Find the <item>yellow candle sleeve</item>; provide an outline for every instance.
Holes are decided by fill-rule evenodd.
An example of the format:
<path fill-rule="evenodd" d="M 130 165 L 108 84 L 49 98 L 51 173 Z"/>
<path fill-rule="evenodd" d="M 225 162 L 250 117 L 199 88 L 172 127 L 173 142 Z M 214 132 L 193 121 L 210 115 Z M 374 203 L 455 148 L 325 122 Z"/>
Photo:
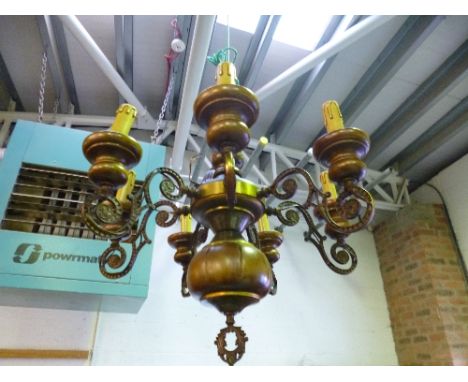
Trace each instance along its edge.
<path fill-rule="evenodd" d="M 226 61 L 225 61 L 218 64 L 217 69 L 216 77 L 217 85 L 223 85 L 236 84 L 237 75 L 236 73 L 236 69 L 233 63 Z"/>
<path fill-rule="evenodd" d="M 322 186 L 322 191 L 325 193 L 330 193 L 331 195 L 329 199 L 330 200 L 336 200 L 337 196 L 336 186 L 335 185 L 329 178 L 328 171 L 325 171 L 320 174 L 320 179 Z"/>
<path fill-rule="evenodd" d="M 258 224 L 258 228 L 259 232 L 270 231 L 270 225 L 267 214 L 263 214 L 261 218 L 259 219 Z"/>
<path fill-rule="evenodd" d="M 188 215 L 180 215 L 181 232 L 191 232 L 192 230 L 192 218 L 191 214 L 186 214 Z"/>
<path fill-rule="evenodd" d="M 131 193 L 132 192 L 135 185 L 136 177 L 136 172 L 132 170 L 127 172 L 127 181 L 125 185 L 118 190 L 116 194 L 116 198 L 121 204 L 126 202 L 128 197 Z"/>
<path fill-rule="evenodd" d="M 116 112 L 116 116 L 110 130 L 126 135 L 128 135 L 131 128 L 137 115 L 137 109 L 133 106 L 129 104 L 123 104 L 119 106 Z"/>
<path fill-rule="evenodd" d="M 330 100 L 323 103 L 322 107 L 322 111 L 323 121 L 328 134 L 336 130 L 344 129 L 344 123 L 340 108 L 338 102 L 334 100 Z"/>

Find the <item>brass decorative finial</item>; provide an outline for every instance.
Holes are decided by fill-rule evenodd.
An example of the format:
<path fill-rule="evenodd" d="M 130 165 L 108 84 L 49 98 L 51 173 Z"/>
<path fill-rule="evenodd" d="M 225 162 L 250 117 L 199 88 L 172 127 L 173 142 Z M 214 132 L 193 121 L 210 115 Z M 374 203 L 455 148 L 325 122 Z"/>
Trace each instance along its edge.
<path fill-rule="evenodd" d="M 219 357 L 230 366 L 233 366 L 236 362 L 240 360 L 245 352 L 245 343 L 249 340 L 242 328 L 234 325 L 234 314 L 226 314 L 226 321 L 227 327 L 221 329 L 214 343 L 217 347 Z M 234 333 L 236 337 L 236 347 L 231 350 L 227 349 L 226 335 L 229 333 Z"/>

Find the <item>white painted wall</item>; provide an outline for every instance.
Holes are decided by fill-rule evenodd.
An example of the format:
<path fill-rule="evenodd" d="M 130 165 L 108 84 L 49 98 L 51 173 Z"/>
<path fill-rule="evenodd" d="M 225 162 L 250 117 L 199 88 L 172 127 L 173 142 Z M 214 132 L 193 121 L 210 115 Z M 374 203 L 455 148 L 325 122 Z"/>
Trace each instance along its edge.
<path fill-rule="evenodd" d="M 67 294 L 37 292 L 25 290 L 18 290 L 2 288 L 1 293 L 10 295 L 26 304 L 31 297 L 36 299 L 31 305 L 35 305 L 39 303 L 37 299 L 43 299 L 42 307 L 0 306 L 0 349 L 81 350 L 86 351 L 92 348 L 94 336 L 97 313 L 88 311 L 79 311 L 71 309 L 58 309 L 48 308 L 48 299 L 54 299 L 63 307 L 67 306 L 66 299 Z M 89 360 L 31 359 L 0 359 L 0 366 L 37 365 L 84 365 L 89 364 Z M 81 298 L 75 293 L 69 300 L 72 304 Z"/>
<path fill-rule="evenodd" d="M 460 248 L 465 264 L 468 264 L 468 235 L 466 235 L 466 229 L 468 222 L 468 154 L 467 154 L 432 178 L 428 183 L 434 185 L 442 194 L 446 203 L 449 214 Z M 424 203 L 442 203 L 436 192 L 431 188 L 423 185 L 411 194 L 412 201 Z"/>
<path fill-rule="evenodd" d="M 268 296 L 258 304 L 247 308 L 235 320 L 246 332 L 249 339 L 244 357 L 238 364 L 245 365 L 396 365 L 397 361 L 380 271 L 372 234 L 366 231 L 355 235 L 349 239 L 359 256 L 359 265 L 351 275 L 343 276 L 334 273 L 326 267 L 315 248 L 309 243 L 303 242 L 302 228 L 287 229 L 286 238 L 281 249 L 282 258 L 275 267 L 279 288 L 276 296 Z M 159 244 L 154 254 L 149 297 L 138 314 L 101 313 L 97 332 L 92 365 L 218 365 L 223 364 L 218 358 L 214 340 L 218 332 L 224 325 L 224 317 L 213 308 L 202 305 L 193 298 L 181 298 L 180 287 L 181 268 L 172 261 L 173 251 L 165 242 L 168 234 L 176 231 L 178 227 L 158 231 L 155 239 Z"/>

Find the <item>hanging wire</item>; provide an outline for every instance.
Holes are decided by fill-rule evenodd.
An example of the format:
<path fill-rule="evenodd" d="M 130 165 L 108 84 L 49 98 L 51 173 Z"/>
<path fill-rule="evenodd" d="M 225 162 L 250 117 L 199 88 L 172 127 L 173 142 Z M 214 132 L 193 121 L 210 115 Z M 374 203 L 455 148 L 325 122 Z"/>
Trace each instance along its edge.
<path fill-rule="evenodd" d="M 44 50 L 42 58 L 41 68 L 40 83 L 39 91 L 38 108 L 38 122 L 42 123 L 43 119 L 44 106 L 45 90 L 46 83 L 47 61 L 47 54 L 46 50 Z"/>
<path fill-rule="evenodd" d="M 226 40 L 227 46 L 212 55 L 207 56 L 207 60 L 211 63 L 216 66 L 223 62 L 230 62 L 235 63 L 238 53 L 237 49 L 231 47 L 230 38 L 230 32 L 229 15 L 227 15 L 227 26 L 226 24 L 227 31 Z M 234 55 L 234 56 L 231 62 L 231 51 Z"/>
<path fill-rule="evenodd" d="M 230 30 L 229 15 L 227 15 L 227 46 L 229 49 L 231 45 L 230 42 Z M 227 55 L 227 61 L 230 62 L 230 51 L 228 48 Z"/>

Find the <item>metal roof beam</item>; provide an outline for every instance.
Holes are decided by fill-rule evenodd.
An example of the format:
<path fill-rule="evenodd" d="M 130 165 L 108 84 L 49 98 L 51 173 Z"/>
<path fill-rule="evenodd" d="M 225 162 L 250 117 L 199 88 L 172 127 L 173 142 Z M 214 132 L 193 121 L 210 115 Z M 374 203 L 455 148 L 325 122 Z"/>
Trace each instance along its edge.
<path fill-rule="evenodd" d="M 265 135 L 276 142 L 276 134 L 277 130 L 283 137 L 286 133 L 282 131 L 290 128 L 296 119 L 302 109 L 303 105 L 300 108 L 295 106 L 295 102 L 301 103 L 301 99 L 303 99 L 301 92 L 306 86 L 306 82 L 311 82 L 307 80 L 313 76 L 314 70 L 310 70 L 298 78 L 294 83 L 276 115 L 272 123 L 268 129 Z M 325 30 L 316 47 L 317 48 L 323 45 L 329 41 L 341 23 L 343 16 L 333 16 Z M 266 153 L 262 153 L 260 159 L 260 168 L 264 170 L 268 164 L 269 160 Z"/>
<path fill-rule="evenodd" d="M 8 93 L 10 98 L 16 103 L 16 111 L 24 111 L 24 107 L 21 100 L 13 81 L 10 75 L 3 57 L 0 52 L 0 82 L 6 89 Z"/>
<path fill-rule="evenodd" d="M 336 55 L 325 60 L 313 69 L 297 79 L 287 96 L 273 122 L 267 134 L 276 133 L 277 143 L 281 143 L 290 131 L 292 127 L 307 103 L 325 75 L 336 57 Z M 360 17 L 356 16 L 343 17 L 341 16 L 334 16 L 331 20 L 323 36 L 315 49 L 319 48 L 335 38 L 343 31 L 356 24 Z"/>
<path fill-rule="evenodd" d="M 281 16 L 276 15 L 274 16 L 261 16 L 258 23 L 256 30 L 251 39 L 238 76 L 240 84 L 247 87 L 253 87 L 265 59 Z"/>
<path fill-rule="evenodd" d="M 133 90 L 133 29 L 134 17 L 130 15 L 123 16 L 121 15 L 115 15 L 114 19 L 116 59 L 116 65 L 117 71 L 130 89 Z M 119 104 L 126 102 L 119 93 Z"/>
<path fill-rule="evenodd" d="M 395 158 L 390 162 L 397 168 L 400 173 L 406 173 L 418 164 L 432 152 L 458 133 L 464 129 L 468 128 L 468 96 L 467 96 L 435 123 L 417 139 L 413 142 Z"/>
<path fill-rule="evenodd" d="M 68 15 L 60 15 L 59 17 L 62 22 L 68 29 L 97 66 L 110 82 L 122 96 L 125 100 L 135 106 L 138 112 L 138 123 L 147 126 L 151 129 L 155 129 L 156 124 L 151 115 L 133 92 L 124 81 L 115 68 L 88 32 L 80 22 L 76 16 Z"/>
<path fill-rule="evenodd" d="M 324 60 L 333 56 L 362 38 L 384 24 L 390 21 L 394 16 L 386 16 L 371 16 L 351 28 L 342 34 L 339 38 L 328 43 L 317 49 L 284 71 L 275 78 L 256 91 L 257 96 L 260 102 L 288 84 L 294 81 L 302 75 L 312 69 Z"/>
<path fill-rule="evenodd" d="M 347 124 L 351 125 L 357 118 L 370 101 L 375 97 L 394 75 L 412 55 L 416 50 L 445 18 L 445 16 L 409 16 L 402 26 L 378 56 L 361 78 L 343 102 L 341 106 L 342 113 L 346 118 Z"/>
<path fill-rule="evenodd" d="M 341 105 L 341 110 L 347 125 L 350 126 L 359 116 L 368 104 L 382 89 L 432 32 L 446 16 L 409 16 L 402 26 L 393 37 L 374 61 L 345 99 Z M 319 134 L 312 140 L 311 145 L 320 136 L 326 132 L 323 127 Z"/>
<path fill-rule="evenodd" d="M 256 29 L 251 38 L 247 49 L 244 55 L 240 69 L 238 73 L 238 78 L 240 83 L 244 84 L 248 73 L 252 64 L 253 64 L 257 50 L 258 51 L 262 38 L 266 30 L 270 17 L 271 16 L 265 15 L 260 16 L 257 24 Z"/>
<path fill-rule="evenodd" d="M 390 144 L 396 140 L 414 123 L 447 94 L 448 94 L 453 87 L 457 85 L 459 79 L 467 73 L 468 63 L 468 39 L 441 65 L 402 103 L 398 109 L 391 114 L 371 136 L 371 150 L 368 156 L 368 163 L 371 164 Z"/>
<path fill-rule="evenodd" d="M 81 113 L 72 70 L 67 42 L 66 40 L 64 28 L 61 22 L 58 18 L 58 16 L 50 16 L 52 23 L 53 31 L 55 35 L 58 53 L 61 64 L 63 69 L 65 84 L 69 98 L 70 103 L 73 105 L 74 113 L 79 114 Z"/>
<path fill-rule="evenodd" d="M 272 123 L 266 133 L 267 137 L 277 133 L 283 138 L 285 134 L 285 129 L 288 129 L 294 122 L 302 109 L 304 105 L 303 100 L 307 101 L 301 93 L 306 86 L 306 82 L 310 82 L 310 78 L 313 76 L 314 70 L 311 70 L 301 76 L 295 81 L 277 113 Z M 315 49 L 316 49 L 330 41 L 342 20 L 343 16 L 333 16 L 323 34 Z M 302 103 L 302 107 L 295 106 L 295 102 Z"/>

